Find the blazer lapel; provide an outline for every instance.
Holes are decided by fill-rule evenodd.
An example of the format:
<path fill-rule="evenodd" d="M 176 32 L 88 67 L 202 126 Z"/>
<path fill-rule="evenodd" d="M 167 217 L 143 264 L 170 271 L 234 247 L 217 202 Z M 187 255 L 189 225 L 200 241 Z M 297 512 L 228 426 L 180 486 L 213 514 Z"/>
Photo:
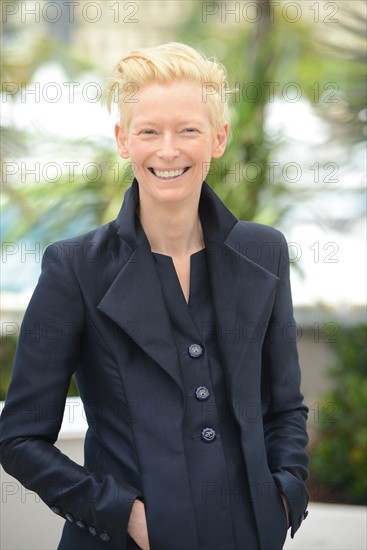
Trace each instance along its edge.
<path fill-rule="evenodd" d="M 261 322 L 262 314 L 273 294 L 277 284 L 278 278 L 260 266 L 252 262 L 231 247 L 228 242 L 208 245 L 208 250 L 213 250 L 208 255 L 211 277 L 211 287 L 216 313 L 218 342 L 222 358 L 229 376 L 230 381 L 234 382 L 235 378 L 250 344 L 258 342 L 263 335 L 266 328 Z"/>
<path fill-rule="evenodd" d="M 250 344 L 258 342 L 267 328 L 261 324 L 262 313 L 273 296 L 279 278 L 261 266 L 250 260 L 241 253 L 241 249 L 246 249 L 246 237 L 238 221 L 224 205 L 208 186 L 204 184 L 200 209 L 205 238 L 211 280 L 210 282 L 216 314 L 218 342 L 223 363 L 232 385 Z"/>
<path fill-rule="evenodd" d="M 124 203 L 119 218 L 121 222 L 119 233 L 130 249 L 130 256 L 105 294 L 97 307 L 101 311 L 116 323 L 129 337 L 170 375 L 179 386 L 183 388 L 177 352 L 161 288 L 148 241 L 141 227 L 136 227 L 135 211 L 138 200 L 137 184 L 135 182 L 125 196 Z"/>

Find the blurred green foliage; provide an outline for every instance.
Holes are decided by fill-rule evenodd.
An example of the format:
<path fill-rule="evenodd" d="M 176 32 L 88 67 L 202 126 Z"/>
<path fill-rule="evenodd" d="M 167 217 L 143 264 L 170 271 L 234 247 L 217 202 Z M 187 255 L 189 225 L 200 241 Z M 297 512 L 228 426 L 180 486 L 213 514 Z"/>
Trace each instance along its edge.
<path fill-rule="evenodd" d="M 13 362 L 17 343 L 17 338 L 12 336 L 0 338 L 0 400 L 5 400 L 6 394 L 10 380 L 12 367 Z"/>
<path fill-rule="evenodd" d="M 301 186 L 284 178 L 281 170 L 275 168 L 274 177 L 269 177 L 269 163 L 274 161 L 274 156 L 285 143 L 281 132 L 271 137 L 266 130 L 266 121 L 269 107 L 278 99 L 284 99 L 284 90 L 293 81 L 302 93 L 302 98 L 312 105 L 316 114 L 326 121 L 331 130 L 331 136 L 342 140 L 345 147 L 366 139 L 366 124 L 363 115 L 366 95 L 365 42 L 366 13 L 355 10 L 351 4 L 340 6 L 337 25 L 340 39 L 336 47 L 330 27 L 326 25 L 321 27 L 304 18 L 295 24 L 282 16 L 283 6 L 278 2 L 259 0 L 261 17 L 257 25 L 202 25 L 200 15 L 201 7 L 199 2 L 191 19 L 178 30 L 178 38 L 198 48 L 208 56 L 216 57 L 228 70 L 229 89 L 238 89 L 239 93 L 228 94 L 232 99 L 230 104 L 232 135 L 226 151 L 221 159 L 213 161 L 207 180 L 229 208 L 238 218 L 277 226 L 297 204 L 307 200 L 312 209 L 312 198 L 319 190 L 308 180 Z M 323 97 L 331 85 L 330 103 Z M 337 191 L 337 186 L 329 185 L 329 192 Z M 319 211 L 318 222 L 324 221 Z"/>
<path fill-rule="evenodd" d="M 340 138 L 345 146 L 365 139 L 365 121 L 363 117 L 366 93 L 364 28 L 365 13 L 354 10 L 353 5 L 340 5 L 337 30 L 345 33 L 339 44 L 327 41 L 334 27 L 316 24 L 306 17 L 295 24 L 282 16 L 282 6 L 270 0 L 259 0 L 263 15 L 257 24 L 222 24 L 214 21 L 202 22 L 202 3 L 198 2 L 190 17 L 183 23 L 172 29 L 172 40 L 181 40 L 220 60 L 227 67 L 230 87 L 240 86 L 240 96 L 232 94 L 232 136 L 224 156 L 213 162 L 207 179 L 217 193 L 238 218 L 279 226 L 293 207 L 307 200 L 312 209 L 311 197 L 318 191 L 314 185 L 297 186 L 283 177 L 281 169 L 276 169 L 274 178 L 269 181 L 269 162 L 283 145 L 283 135 L 269 136 L 266 131 L 266 121 L 269 107 L 276 97 L 281 97 L 283 87 L 293 81 L 301 88 L 303 96 L 333 130 L 333 137 Z M 14 210 L 5 237 L 17 241 L 35 228 L 39 239 L 45 243 L 76 234 L 75 220 L 81 220 L 81 232 L 113 219 L 119 210 L 124 190 L 130 185 L 133 173 L 129 164 L 118 157 L 113 140 L 95 140 L 87 137 L 77 140 L 50 137 L 46 135 L 31 135 L 9 126 L 3 129 L 2 159 L 31 157 L 33 148 L 41 143 L 51 143 L 55 150 L 47 150 L 52 159 L 65 157 L 87 159 L 101 169 L 87 178 L 76 170 L 74 179 L 67 173 L 54 181 L 40 181 L 25 186 L 11 180 L 3 182 L 3 206 Z M 92 71 L 103 82 L 105 74 L 90 61 L 75 54 L 72 44 L 60 43 L 47 33 L 28 33 L 25 24 L 14 30 L 3 26 L 3 82 L 31 83 L 36 69 L 51 61 L 61 66 L 70 80 Z M 336 103 L 325 102 L 322 97 L 324 86 L 331 82 L 337 83 Z M 328 189 L 331 193 L 340 189 L 329 184 Z M 321 90 L 316 94 L 315 84 Z M 274 13 L 273 23 L 269 12 Z M 318 212 L 319 218 L 325 213 Z"/>
<path fill-rule="evenodd" d="M 340 337 L 335 345 L 335 351 L 337 355 L 337 363 L 330 368 L 329 372 L 334 384 L 334 388 L 323 396 L 317 411 L 317 438 L 311 449 L 311 462 L 310 477 L 313 482 L 329 485 L 344 495 L 347 501 L 358 504 L 367 504 L 367 493 L 366 456 L 367 434 L 366 414 L 367 408 L 366 351 L 367 325 L 362 325 L 354 328 L 344 328 L 340 333 Z"/>

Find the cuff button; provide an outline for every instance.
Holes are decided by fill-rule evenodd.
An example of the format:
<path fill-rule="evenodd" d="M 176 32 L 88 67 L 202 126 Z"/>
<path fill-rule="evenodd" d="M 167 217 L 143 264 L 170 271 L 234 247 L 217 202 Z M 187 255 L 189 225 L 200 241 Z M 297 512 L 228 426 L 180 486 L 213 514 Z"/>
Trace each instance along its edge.
<path fill-rule="evenodd" d="M 52 506 L 51 509 L 51 511 L 58 515 L 62 514 L 61 513 L 61 508 L 57 506 Z"/>
<path fill-rule="evenodd" d="M 93 536 L 97 536 L 97 530 L 94 528 L 96 527 L 90 526 L 88 530 L 89 530 L 90 534 Z"/>
<path fill-rule="evenodd" d="M 100 539 L 104 542 L 109 542 L 111 538 L 109 534 L 105 532 L 102 532 L 100 535 Z"/>
<path fill-rule="evenodd" d="M 75 522 L 74 521 L 74 517 L 69 513 L 67 513 L 66 512 L 65 517 L 67 520 L 68 521 L 71 523 Z"/>
<path fill-rule="evenodd" d="M 86 528 L 86 524 L 83 521 L 79 520 L 77 522 L 76 520 L 76 524 L 80 529 L 84 529 Z"/>

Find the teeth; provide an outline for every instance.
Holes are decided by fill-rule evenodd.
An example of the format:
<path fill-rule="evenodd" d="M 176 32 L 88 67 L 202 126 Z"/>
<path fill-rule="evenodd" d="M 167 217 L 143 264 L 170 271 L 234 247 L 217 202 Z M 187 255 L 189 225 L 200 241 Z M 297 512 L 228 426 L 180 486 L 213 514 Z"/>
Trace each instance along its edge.
<path fill-rule="evenodd" d="M 167 179 L 180 176 L 181 175 L 184 173 L 185 169 L 179 169 L 175 170 L 167 171 L 153 170 L 155 175 L 161 178 L 167 178 Z"/>

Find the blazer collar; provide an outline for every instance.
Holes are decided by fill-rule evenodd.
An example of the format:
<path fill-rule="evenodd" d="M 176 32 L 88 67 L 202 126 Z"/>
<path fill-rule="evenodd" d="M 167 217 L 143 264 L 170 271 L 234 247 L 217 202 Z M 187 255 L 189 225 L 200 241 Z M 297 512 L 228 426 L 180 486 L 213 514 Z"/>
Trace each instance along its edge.
<path fill-rule="evenodd" d="M 201 196 L 199 206 L 199 213 L 203 228 L 205 238 L 209 241 L 224 241 L 232 228 L 234 227 L 238 220 L 227 208 L 206 182 L 203 181 Z M 137 180 L 134 179 L 131 187 L 125 193 L 123 204 L 117 219 L 119 228 L 117 233 L 134 249 L 146 240 L 145 234 L 136 216 L 136 211 L 139 201 L 139 190 Z"/>
<path fill-rule="evenodd" d="M 248 346 L 252 339 L 248 332 L 258 321 L 277 283 L 278 278 L 240 253 L 244 237 L 243 232 L 239 231 L 239 222 L 204 181 L 199 206 L 199 213 L 202 223 L 211 279 L 210 281 L 217 319 L 218 341 L 222 359 L 229 376 L 229 381 L 233 382 Z M 99 304 L 97 308 L 114 321 L 183 388 L 178 357 L 169 319 L 149 243 L 136 215 L 136 209 L 139 199 L 138 185 L 135 179 L 131 187 L 125 194 L 124 201 L 118 217 L 118 234 L 128 246 L 131 253 Z"/>

